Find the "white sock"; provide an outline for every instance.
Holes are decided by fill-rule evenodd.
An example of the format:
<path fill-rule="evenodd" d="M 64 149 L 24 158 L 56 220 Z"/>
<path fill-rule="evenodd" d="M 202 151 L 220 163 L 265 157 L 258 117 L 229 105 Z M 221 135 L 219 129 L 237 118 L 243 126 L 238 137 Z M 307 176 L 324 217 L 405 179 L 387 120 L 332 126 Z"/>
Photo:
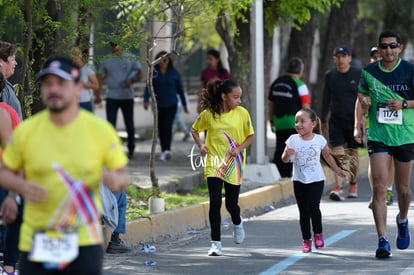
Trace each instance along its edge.
<path fill-rule="evenodd" d="M 399 224 L 404 223 L 407 221 L 407 218 L 403 219 L 401 219 L 399 215 L 398 216 L 397 220 Z"/>

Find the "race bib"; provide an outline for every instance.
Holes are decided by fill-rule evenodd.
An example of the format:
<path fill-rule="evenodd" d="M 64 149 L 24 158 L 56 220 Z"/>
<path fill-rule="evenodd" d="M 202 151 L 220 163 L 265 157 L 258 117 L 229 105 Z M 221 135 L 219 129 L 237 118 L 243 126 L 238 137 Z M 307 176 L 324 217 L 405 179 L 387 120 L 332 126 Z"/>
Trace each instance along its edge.
<path fill-rule="evenodd" d="M 32 243 L 32 247 L 29 256 L 29 260 L 36 262 L 59 263 L 67 263 L 71 262 L 78 256 L 79 252 L 78 240 L 78 236 L 77 232 L 72 232 L 46 231 L 44 232 L 39 232 L 35 233 Z"/>
<path fill-rule="evenodd" d="M 379 123 L 390 124 L 402 124 L 403 115 L 402 113 L 402 109 L 398 110 L 391 110 L 385 105 L 387 104 L 378 104 L 377 113 L 377 120 Z"/>

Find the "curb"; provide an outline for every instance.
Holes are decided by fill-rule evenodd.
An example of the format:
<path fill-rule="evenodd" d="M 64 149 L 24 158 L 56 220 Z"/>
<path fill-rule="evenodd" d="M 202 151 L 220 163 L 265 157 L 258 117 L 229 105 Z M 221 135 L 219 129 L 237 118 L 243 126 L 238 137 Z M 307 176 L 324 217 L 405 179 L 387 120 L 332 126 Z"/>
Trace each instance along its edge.
<path fill-rule="evenodd" d="M 127 233 L 123 236 L 123 240 L 130 244 L 140 244 L 150 242 L 155 242 L 163 239 L 180 235 L 191 230 L 197 230 L 204 229 L 209 226 L 209 220 L 208 215 L 209 207 L 208 202 L 151 215 L 147 217 L 132 221 L 127 223 Z M 289 179 L 284 179 L 274 184 L 262 187 L 240 194 L 239 201 L 241 212 L 244 217 L 249 217 L 259 213 L 263 213 L 266 206 L 274 205 L 278 205 L 294 198 L 293 189 L 293 182 Z M 326 176 L 325 187 L 325 193 L 329 192 L 334 180 L 334 173 L 325 165 L 324 170 Z M 359 174 L 363 173 L 367 173 L 369 159 L 366 155 L 359 157 Z M 221 210 L 222 220 L 229 218 L 229 215 L 225 208 L 223 202 L 223 206 Z M 107 236 L 109 232 L 105 232 Z"/>

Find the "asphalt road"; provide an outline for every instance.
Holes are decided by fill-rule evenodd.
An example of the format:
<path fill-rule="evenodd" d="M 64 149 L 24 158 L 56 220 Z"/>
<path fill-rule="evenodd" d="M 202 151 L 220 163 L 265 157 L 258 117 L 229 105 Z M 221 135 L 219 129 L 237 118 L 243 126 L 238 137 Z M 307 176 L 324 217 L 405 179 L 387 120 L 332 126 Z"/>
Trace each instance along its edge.
<path fill-rule="evenodd" d="M 246 240 L 238 246 L 232 242 L 232 228 L 223 224 L 222 233 L 223 257 L 210 257 L 206 255 L 209 248 L 209 230 L 205 229 L 195 234 L 187 234 L 173 240 L 165 240 L 158 243 L 152 243 L 157 249 L 155 253 L 143 253 L 137 252 L 122 256 L 106 255 L 104 263 L 104 275 L 127 274 L 248 274 L 388 274 L 414 274 L 414 243 L 405 251 L 397 250 L 395 246 L 396 227 L 395 222 L 395 217 L 398 211 L 394 190 L 394 204 L 388 207 L 388 238 L 391 244 L 393 254 L 391 258 L 383 260 L 375 259 L 375 251 L 377 247 L 377 239 L 371 210 L 367 207 L 370 196 L 370 192 L 366 174 L 359 177 L 359 197 L 355 199 L 348 199 L 342 202 L 334 202 L 329 200 L 326 194 L 323 198 L 321 204 L 323 218 L 324 234 L 326 247 L 307 254 L 300 253 L 302 243 L 298 220 L 298 213 L 296 204 L 287 205 L 261 215 L 245 219 L 244 223 L 246 234 Z M 147 260 L 155 261 L 155 265 L 151 266 L 144 265 Z M 413 206 L 410 206 L 409 218 L 414 216 Z M 413 224 L 413 218 L 409 221 Z"/>

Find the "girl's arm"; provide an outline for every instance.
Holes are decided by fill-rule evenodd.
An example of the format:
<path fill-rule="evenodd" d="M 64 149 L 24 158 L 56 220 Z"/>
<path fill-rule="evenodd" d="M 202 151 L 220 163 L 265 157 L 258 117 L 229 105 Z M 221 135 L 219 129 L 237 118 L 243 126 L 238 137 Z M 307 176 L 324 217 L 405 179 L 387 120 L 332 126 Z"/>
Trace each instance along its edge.
<path fill-rule="evenodd" d="M 190 131 L 195 142 L 199 148 L 202 155 L 204 156 L 209 153 L 208 147 L 202 142 L 198 131 L 193 128 L 192 127 Z"/>
<path fill-rule="evenodd" d="M 281 157 L 282 162 L 287 163 L 289 162 L 291 158 L 290 156 L 294 154 L 295 154 L 295 150 L 294 148 L 290 148 L 286 145 Z"/>
<path fill-rule="evenodd" d="M 235 157 L 236 156 L 240 154 L 240 152 L 247 148 L 253 141 L 256 135 L 252 134 L 245 139 L 243 143 L 236 148 L 233 148 L 230 152 L 231 156 Z"/>
<path fill-rule="evenodd" d="M 328 146 L 325 146 L 321 152 L 323 157 L 326 162 L 335 173 L 339 176 L 344 177 L 346 176 L 346 172 L 339 167 L 336 162 L 332 155 L 331 156 L 330 150 Z"/>

